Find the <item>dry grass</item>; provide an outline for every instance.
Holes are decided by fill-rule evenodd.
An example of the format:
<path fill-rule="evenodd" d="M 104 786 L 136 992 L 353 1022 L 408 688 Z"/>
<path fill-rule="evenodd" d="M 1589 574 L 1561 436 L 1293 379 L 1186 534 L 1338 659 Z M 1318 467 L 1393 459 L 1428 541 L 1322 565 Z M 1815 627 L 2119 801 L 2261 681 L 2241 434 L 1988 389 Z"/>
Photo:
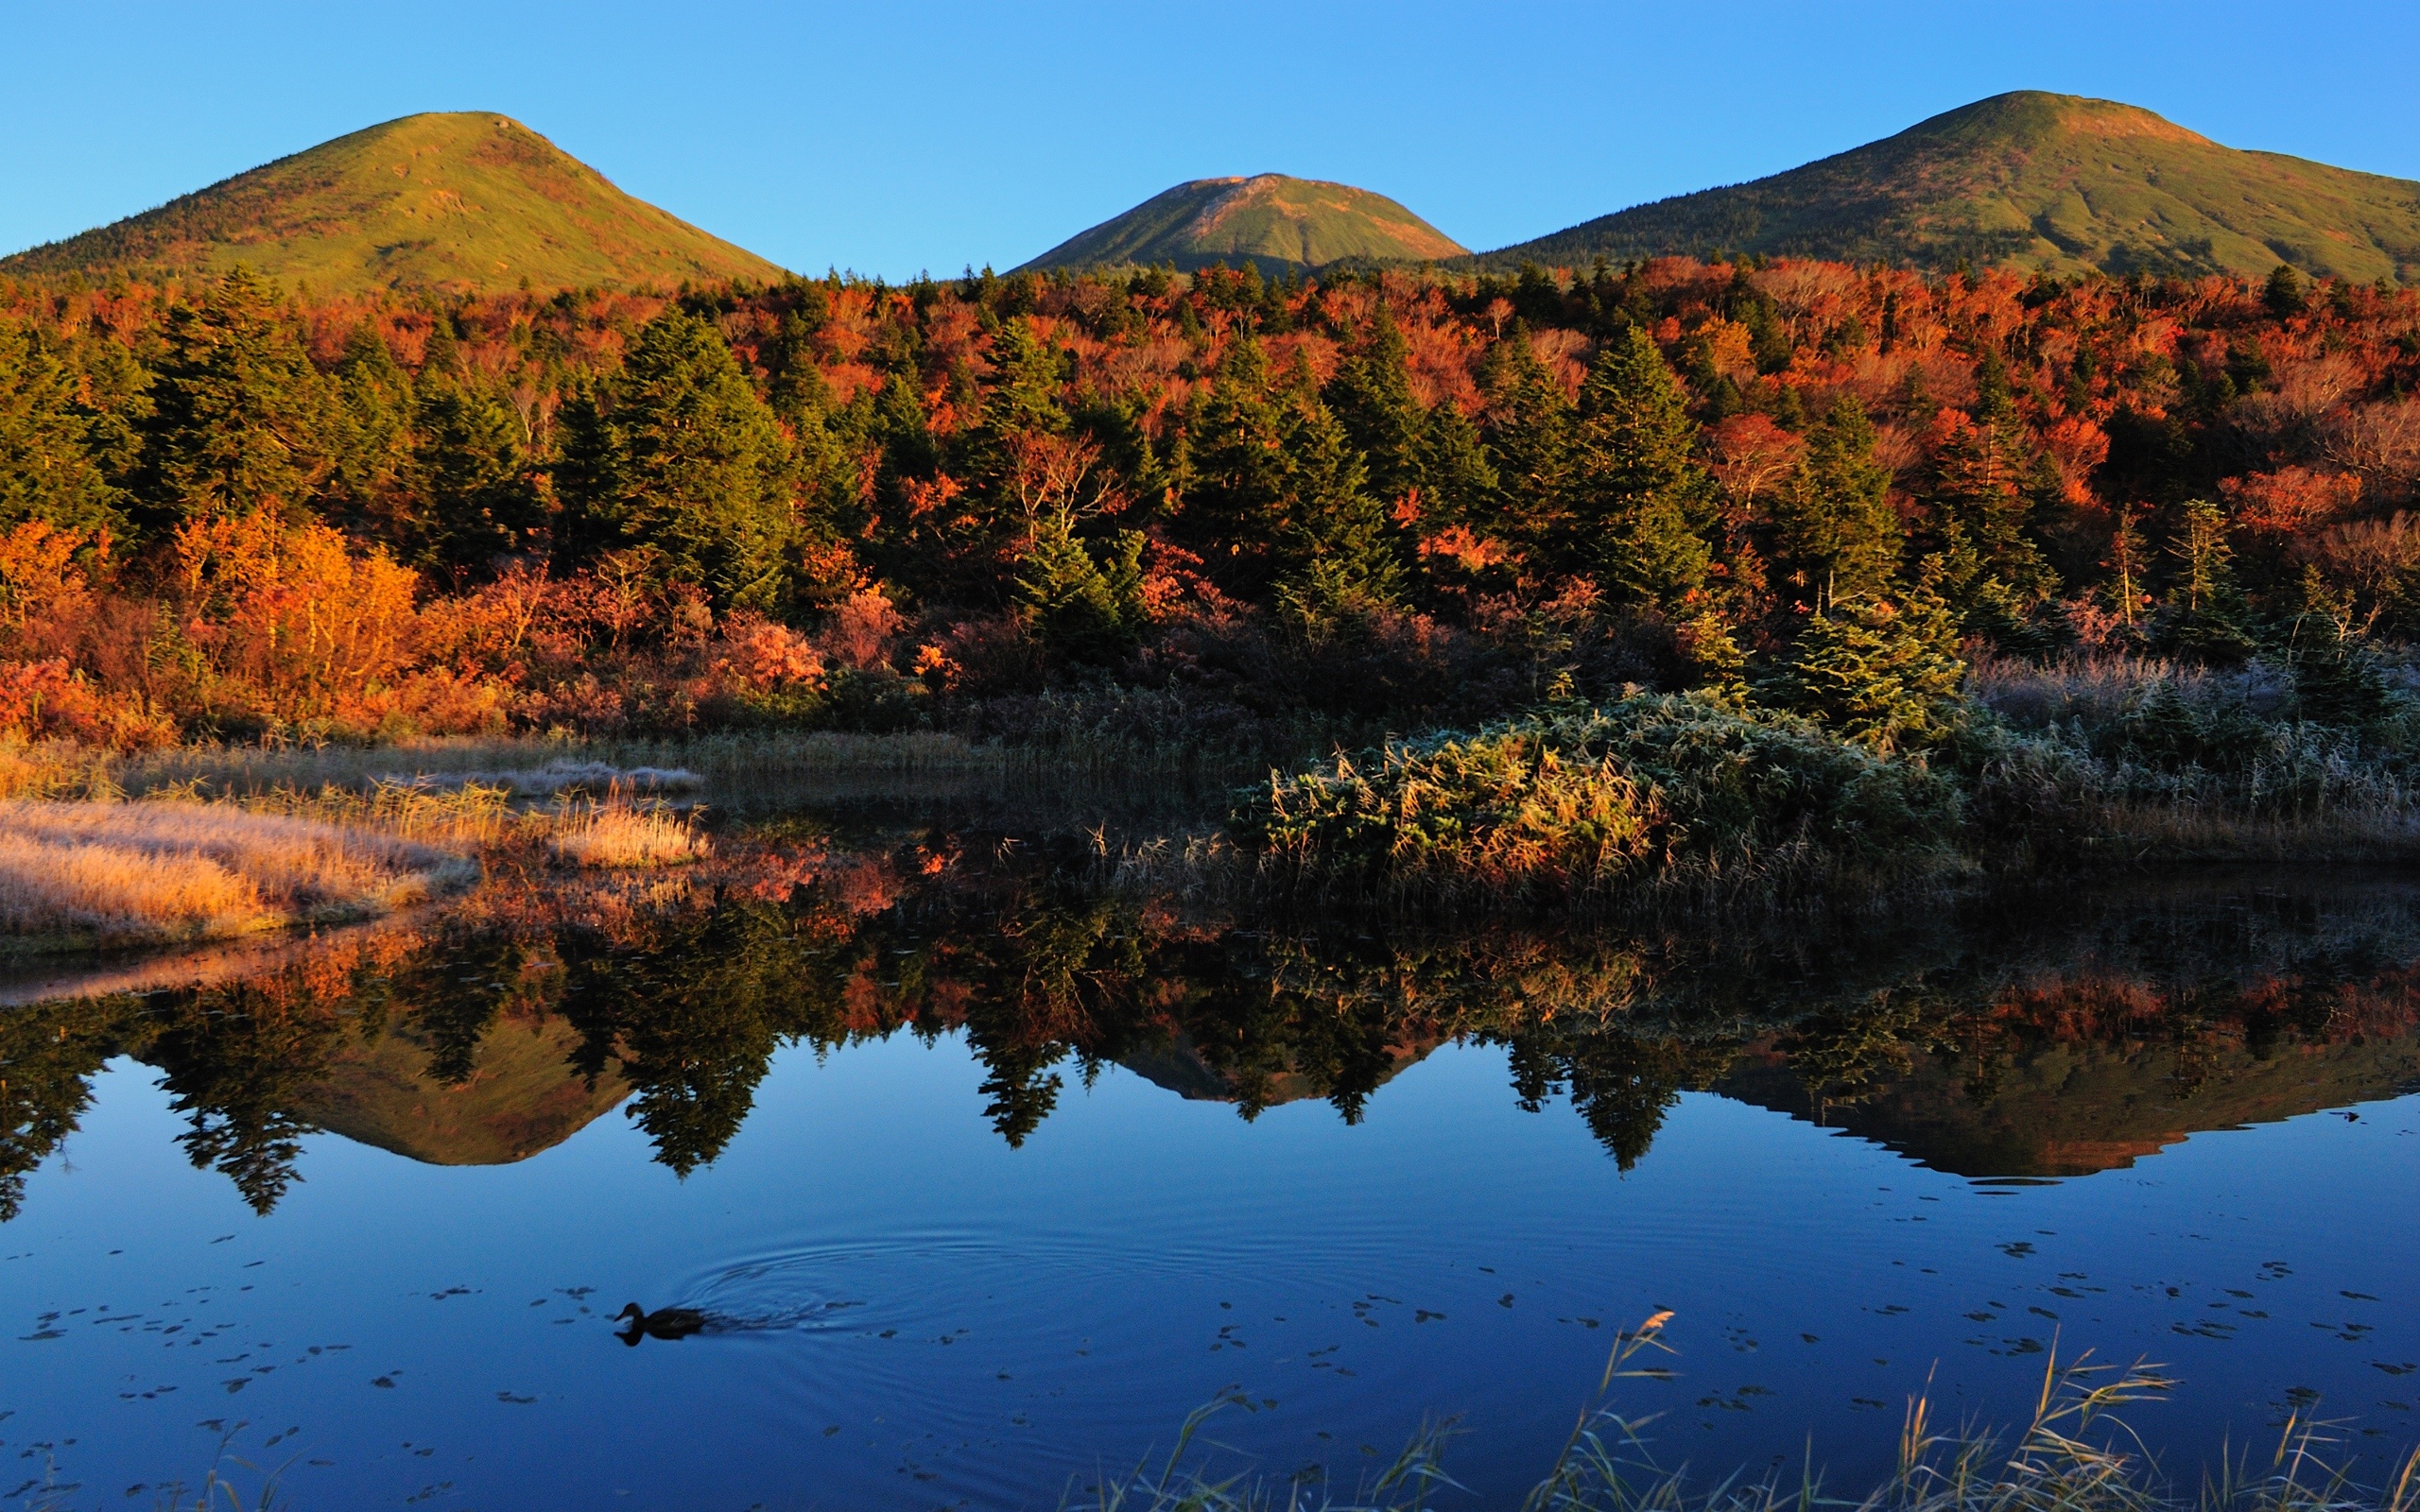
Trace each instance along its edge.
<path fill-rule="evenodd" d="M 601 802 L 563 810 L 544 842 L 552 855 L 562 864 L 592 868 L 639 868 L 683 865 L 703 859 L 711 852 L 708 841 L 698 833 L 691 818 L 658 806 L 637 804 L 617 788 Z"/>
<path fill-rule="evenodd" d="M 1604 1405 L 1616 1381 L 1666 1374 L 1633 1363 L 1644 1349 L 1668 1350 L 1658 1337 L 1668 1312 L 1618 1335 L 1594 1403 L 1582 1410 L 1548 1472 L 1520 1503 L 1523 1512 L 2420 1512 L 2420 1452 L 2404 1456 L 2383 1487 L 2364 1487 L 2326 1462 L 2334 1442 L 2324 1424 L 2290 1416 L 2265 1466 L 2247 1457 L 2206 1471 L 2193 1490 L 2180 1490 L 2115 1414 L 2128 1403 L 2162 1397 L 2174 1383 L 2147 1364 L 2119 1368 L 2050 1355 L 2031 1420 L 2014 1439 L 1978 1432 L 1947 1436 L 1935 1433 L 1927 1399 L 1912 1398 L 1899 1435 L 1897 1469 L 1883 1483 L 1859 1496 L 1841 1496 L 1825 1486 L 1811 1459 L 1794 1474 L 1753 1481 L 1737 1475 L 1706 1483 L 1657 1464 L 1645 1435 L 1651 1419 L 1628 1419 Z M 1348 1501 L 1310 1501 L 1298 1484 L 1208 1475 L 1187 1452 L 1217 1403 L 1189 1418 L 1162 1465 L 1104 1481 L 1081 1501 L 1063 1502 L 1063 1512 L 1426 1512 L 1443 1502 L 1463 1504 L 1442 1461 L 1448 1426 L 1429 1425 Z"/>
<path fill-rule="evenodd" d="M 414 904 L 475 873 L 457 855 L 390 833 L 307 817 L 220 805 L 167 801 L 136 803 L 0 801 L 0 930 L 9 936 L 3 948 L 25 952 L 212 939 L 288 924 L 364 919 Z"/>

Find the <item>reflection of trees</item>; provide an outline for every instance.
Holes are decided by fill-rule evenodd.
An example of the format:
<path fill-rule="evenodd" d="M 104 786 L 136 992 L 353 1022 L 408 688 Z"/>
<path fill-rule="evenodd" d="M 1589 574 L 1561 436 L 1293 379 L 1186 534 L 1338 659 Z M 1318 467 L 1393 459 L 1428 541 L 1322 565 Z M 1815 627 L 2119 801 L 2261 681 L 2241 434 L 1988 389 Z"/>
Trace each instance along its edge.
<path fill-rule="evenodd" d="M 480 921 L 355 964 L 337 959 L 253 983 L 152 999 L 42 1005 L 0 1017 L 0 1221 L 19 1211 L 25 1178 L 78 1125 L 98 1067 L 119 1053 L 151 1061 L 189 1125 L 181 1141 L 196 1164 L 221 1171 L 263 1212 L 295 1181 L 309 1092 L 349 1040 L 390 1022 L 423 1049 L 430 1084 L 465 1085 L 502 1018 L 560 1014 L 578 1036 L 568 1071 L 595 1081 L 614 1071 L 632 1090 L 628 1110 L 664 1163 L 683 1175 L 718 1158 L 745 1122 L 772 1057 L 786 1045 L 959 1030 L 983 1069 L 982 1115 L 1015 1146 L 1055 1111 L 1069 1062 L 1087 1079 L 1112 1061 L 1152 1067 L 1190 1091 L 1229 1097 L 1246 1118 L 1288 1098 L 1323 1097 L 1350 1123 L 1401 1067 L 1447 1040 L 1503 1045 L 1516 1100 L 1532 1110 L 1564 1097 L 1624 1171 L 1644 1158 L 1681 1092 L 1752 1076 L 1755 1101 L 1873 1122 L 1918 1080 L 1979 1109 L 2012 1087 L 2039 1099 L 2024 1067 L 2045 1046 L 2087 1044 L 2172 1095 L 2303 1046 L 2406 1042 L 2420 1009 L 2420 904 L 2244 907 L 2238 901 L 2090 915 L 2040 940 L 2011 943 L 1970 926 L 1901 931 L 1885 949 L 1858 936 L 1827 954 L 1798 930 L 1782 949 L 1709 933 L 1531 928 L 1497 921 L 1461 930 L 1381 929 L 1366 921 L 1312 932 L 1253 932 L 1085 884 L 1074 871 L 975 874 L 862 857 L 802 887 L 700 886 L 599 926 L 560 907 L 493 908 Z M 1972 1142 L 2053 1137 L 2007 1125 L 2022 1108 L 1950 1131 Z M 1962 1116 L 1929 1103 L 1915 1112 L 1937 1123 Z M 2103 1097 L 2135 1094 L 2105 1078 Z"/>
<path fill-rule="evenodd" d="M 1564 1091 L 1589 1128 L 1626 1173 L 1644 1158 L 1681 1091 L 1706 1090 L 1730 1066 L 1737 1045 L 1720 1040 L 1702 1043 L 1672 1035 L 1640 1037 L 1616 1024 L 1579 1033 L 1557 1032 L 1551 1026 L 1515 1033 L 1507 1039 L 1515 1094 L 1525 1110 L 1539 1111 L 1547 1098 Z"/>
<path fill-rule="evenodd" d="M 668 919 L 641 951 L 567 951 L 563 1013 L 582 1037 L 574 1062 L 593 1082 L 613 1059 L 635 1091 L 628 1112 L 655 1144 L 658 1159 L 683 1176 L 717 1159 L 745 1121 L 774 1051 L 816 1027 L 808 1007 L 821 990 L 816 967 L 821 940 L 797 931 L 784 907 L 762 900 L 726 895 L 701 909 Z"/>
<path fill-rule="evenodd" d="M 49 1009 L 0 1010 L 0 1223 L 15 1218 L 22 1205 L 26 1178 L 77 1126 L 92 1097 L 92 1077 L 128 1041 L 129 1003 L 121 998 L 100 1002 L 60 1005 Z"/>
<path fill-rule="evenodd" d="M 344 1021 L 323 1005 L 280 1000 L 253 985 L 240 984 L 196 994 L 169 1014 L 152 1040 L 148 1057 L 162 1070 L 173 1110 L 189 1116 L 189 1130 L 179 1138 L 197 1169 L 215 1168 L 231 1178 L 256 1212 L 267 1215 L 299 1177 L 295 1167 L 302 1138 L 317 1126 L 294 1111 L 304 1091 L 321 1075 L 345 1029 Z"/>

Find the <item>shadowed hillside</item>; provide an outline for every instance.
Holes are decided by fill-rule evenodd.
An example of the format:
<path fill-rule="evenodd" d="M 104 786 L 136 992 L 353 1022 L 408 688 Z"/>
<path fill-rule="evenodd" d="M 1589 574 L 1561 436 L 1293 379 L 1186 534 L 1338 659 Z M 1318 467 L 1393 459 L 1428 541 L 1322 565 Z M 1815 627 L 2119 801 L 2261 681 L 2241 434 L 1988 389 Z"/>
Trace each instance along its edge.
<path fill-rule="evenodd" d="M 1201 180 L 1181 184 L 1056 247 L 1018 269 L 1170 264 L 1186 272 L 1218 263 L 1239 266 L 1249 261 L 1268 273 L 1322 266 L 1351 258 L 1378 261 L 1430 260 L 1462 255 L 1465 249 L 1392 199 L 1347 185 L 1265 174 L 1253 177 Z"/>
<path fill-rule="evenodd" d="M 1511 267 L 1526 261 L 1557 266 L 1724 251 L 1948 268 L 1962 260 L 2028 270 L 2263 274 L 2282 261 L 2311 274 L 2366 281 L 2420 277 L 2420 184 L 2268 153 L 2228 148 L 2135 106 L 2074 96 L 2017 91 L 1933 117 L 1885 140 L 1761 180 L 1641 205 L 1482 256 L 1482 266 Z"/>
<path fill-rule="evenodd" d="M 0 260 L 0 272 L 17 276 L 216 273 L 241 262 L 275 278 L 332 292 L 381 287 L 470 290 L 530 285 L 555 287 L 781 275 L 778 266 L 636 199 L 518 122 L 483 112 L 415 114 L 364 129 L 229 179 L 119 222 Z"/>

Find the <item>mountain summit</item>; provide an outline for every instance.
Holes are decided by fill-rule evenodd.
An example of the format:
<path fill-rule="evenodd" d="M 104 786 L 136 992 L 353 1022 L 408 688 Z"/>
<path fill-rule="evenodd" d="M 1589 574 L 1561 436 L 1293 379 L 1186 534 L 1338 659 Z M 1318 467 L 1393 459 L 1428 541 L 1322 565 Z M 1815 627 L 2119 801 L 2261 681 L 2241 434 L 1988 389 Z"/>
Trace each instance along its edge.
<path fill-rule="evenodd" d="M 1892 137 L 1765 179 L 1645 204 L 1482 256 L 1483 266 L 1552 265 L 1724 251 L 1948 267 L 1961 261 L 2028 270 L 2265 274 L 2282 260 L 2309 273 L 2360 280 L 2420 280 L 2420 184 L 2264 152 L 2231 149 L 2139 108 L 2100 99 L 2021 91 L 1995 96 L 1926 120 Z"/>
<path fill-rule="evenodd" d="M 1423 261 L 1462 255 L 1467 250 L 1391 198 L 1343 184 L 1265 174 L 1243 178 L 1204 179 L 1178 185 L 1109 221 L 1086 231 L 1024 265 L 1019 270 L 1129 264 L 1170 264 L 1186 272 L 1215 264 L 1256 264 L 1265 273 L 1314 267 L 1350 258 Z"/>
<path fill-rule="evenodd" d="M 692 278 L 779 277 L 778 266 L 639 200 L 517 121 L 488 112 L 419 113 L 360 130 L 209 186 L 127 219 L 0 260 L 0 272 L 16 276 L 130 273 L 210 274 L 240 262 L 285 281 L 305 280 L 323 292 L 383 287 L 468 290 L 518 284 L 555 287 L 605 283 L 644 284 Z"/>

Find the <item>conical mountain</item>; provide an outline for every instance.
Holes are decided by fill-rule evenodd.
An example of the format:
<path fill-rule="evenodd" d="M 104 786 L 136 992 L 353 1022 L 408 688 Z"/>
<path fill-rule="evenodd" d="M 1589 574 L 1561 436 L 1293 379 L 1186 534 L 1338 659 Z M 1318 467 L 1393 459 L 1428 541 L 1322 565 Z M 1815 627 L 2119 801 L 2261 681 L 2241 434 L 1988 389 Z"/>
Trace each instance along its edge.
<path fill-rule="evenodd" d="M 2420 280 L 2420 183 L 2347 170 L 2279 154 L 2228 148 L 2137 107 L 2078 96 L 2019 91 L 1935 116 L 1892 137 L 1765 179 L 1644 204 L 1481 257 L 1482 266 L 1584 266 L 1592 261 L 1724 251 L 1948 268 L 1960 262 L 2060 273 L 2093 270 L 2264 275 L 2283 261 L 2312 274 L 2360 280 Z"/>
<path fill-rule="evenodd" d="M 495 287 L 656 284 L 685 279 L 777 278 L 778 266 L 637 199 L 519 122 L 485 112 L 415 114 L 358 131 L 232 178 L 119 222 L 0 260 L 0 272 L 13 276 L 215 273 L 239 262 L 288 283 L 302 279 L 325 293 L 389 287 L 463 291 Z"/>
<path fill-rule="evenodd" d="M 1400 204 L 1383 196 L 1343 184 L 1265 174 L 1243 178 L 1205 179 L 1181 184 L 1108 221 L 1084 232 L 1024 265 L 1019 270 L 1117 265 L 1172 265 L 1186 272 L 1219 263 L 1238 266 L 1249 261 L 1267 272 L 1314 267 L 1348 259 L 1423 261 L 1464 255 L 1465 249 Z"/>

